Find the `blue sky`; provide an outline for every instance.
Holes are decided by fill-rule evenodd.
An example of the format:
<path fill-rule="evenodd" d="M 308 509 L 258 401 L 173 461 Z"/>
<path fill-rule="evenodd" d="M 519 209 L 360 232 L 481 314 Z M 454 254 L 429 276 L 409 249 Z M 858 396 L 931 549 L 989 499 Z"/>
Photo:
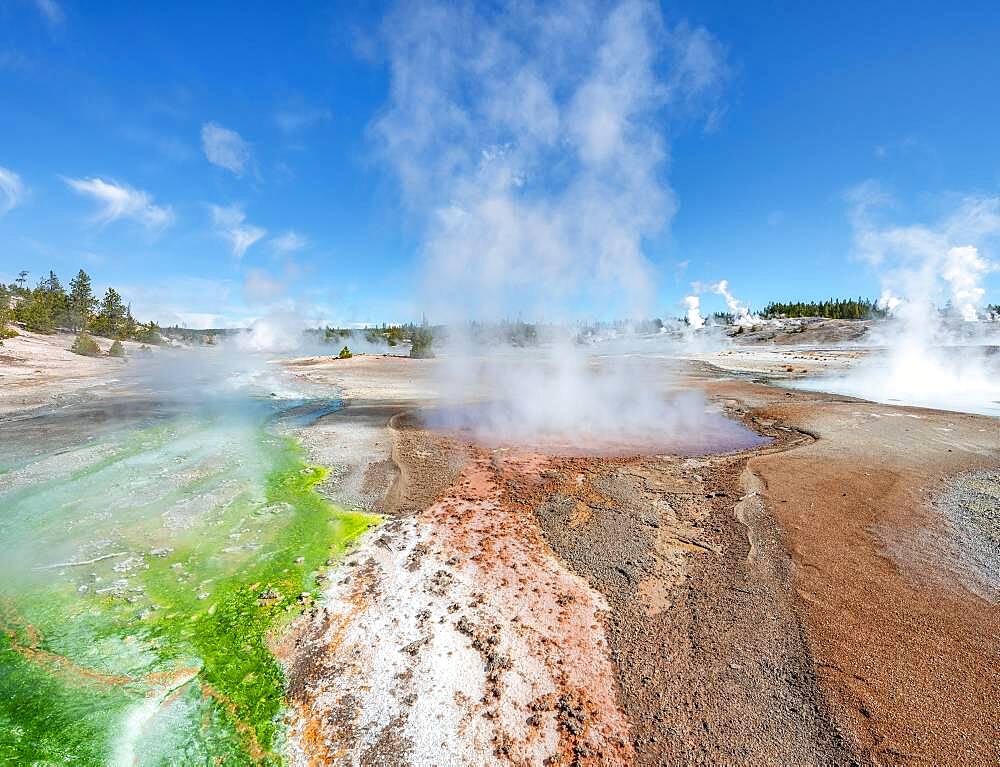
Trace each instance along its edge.
<path fill-rule="evenodd" d="M 139 316 L 192 325 L 240 323 L 283 308 L 329 323 L 416 319 L 429 306 L 417 286 L 425 269 L 428 218 L 399 182 L 404 158 L 384 152 L 386 117 L 407 118 L 392 90 L 399 68 L 383 18 L 396 12 L 381 4 L 86 3 L 69 0 L 0 0 L 0 170 L 0 280 L 25 268 L 36 278 L 52 267 L 66 280 L 82 265 L 100 287 L 113 283 L 131 299 Z M 708 106 L 657 118 L 667 158 L 655 167 L 677 208 L 660 233 L 642 235 L 642 251 L 651 268 L 652 315 L 678 316 L 691 283 L 727 280 L 735 295 L 757 307 L 768 300 L 880 293 L 885 283 L 870 259 L 857 257 L 858 228 L 845 194 L 872 179 L 893 199 L 882 225 L 938 227 L 968 198 L 990 201 L 1000 194 L 1000 7 L 987 3 L 826 4 L 677 2 L 661 7 L 667 29 L 704 30 L 719 65 Z M 985 275 L 986 300 L 1000 301 L 1000 281 L 995 270 Z M 580 314 L 606 315 L 599 305 L 574 304 Z M 722 308 L 720 297 L 705 295 L 705 308 Z M 989 236 L 979 246 L 990 256 Z"/>

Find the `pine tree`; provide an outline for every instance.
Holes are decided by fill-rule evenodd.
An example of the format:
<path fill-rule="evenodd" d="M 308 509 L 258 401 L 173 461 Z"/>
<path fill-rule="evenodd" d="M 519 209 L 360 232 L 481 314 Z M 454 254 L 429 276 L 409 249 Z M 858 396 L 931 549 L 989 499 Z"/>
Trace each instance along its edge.
<path fill-rule="evenodd" d="M 411 332 L 411 342 L 410 357 L 417 358 L 430 358 L 435 356 L 432 349 L 433 339 L 433 333 L 428 324 L 425 316 L 422 324 L 419 328 L 414 327 Z"/>
<path fill-rule="evenodd" d="M 44 297 L 54 326 L 59 327 L 72 325 L 68 297 L 58 277 L 54 271 L 50 271 L 47 278 L 42 279 L 39 283 L 38 289 L 45 293 Z"/>
<path fill-rule="evenodd" d="M 830 299 L 818 302 L 793 302 L 783 303 L 773 302 L 767 306 L 761 314 L 763 318 L 786 317 L 790 318 L 801 317 L 823 317 L 835 319 L 855 320 L 884 317 L 886 312 L 877 306 L 876 302 L 859 297 L 855 299 Z"/>
<path fill-rule="evenodd" d="M 35 332 L 48 334 L 55 331 L 55 321 L 53 301 L 49 294 L 43 287 L 39 286 L 22 299 L 18 304 L 15 311 L 15 317 L 25 325 L 28 330 Z"/>
<path fill-rule="evenodd" d="M 8 325 L 13 319 L 14 315 L 11 305 L 12 298 L 9 289 L 0 282 L 0 341 L 5 338 L 10 338 L 16 336 L 17 332 L 13 328 L 9 328 Z"/>
<path fill-rule="evenodd" d="M 115 338 L 124 337 L 127 311 L 121 296 L 117 291 L 109 286 L 102 300 L 97 314 L 92 320 L 91 325 L 93 332 L 102 336 Z"/>
<path fill-rule="evenodd" d="M 100 355 L 100 348 L 94 339 L 82 330 L 77 336 L 69 351 L 85 356 L 96 356 Z"/>
<path fill-rule="evenodd" d="M 123 318 L 123 322 L 120 334 L 120 337 L 125 338 L 130 338 L 135 336 L 138 331 L 138 325 L 131 312 L 131 304 L 129 303 L 126 308 L 125 317 Z"/>
<path fill-rule="evenodd" d="M 69 324 L 75 331 L 87 326 L 91 319 L 97 303 L 92 291 L 91 278 L 82 268 L 74 279 L 70 281 L 70 292 L 68 300 L 70 313 Z"/>
<path fill-rule="evenodd" d="M 155 322 L 151 321 L 145 324 L 139 323 L 133 336 L 134 340 L 138 341 L 145 344 L 158 344 L 162 343 L 161 330 Z"/>
<path fill-rule="evenodd" d="M 48 277 L 44 279 L 40 282 L 40 287 L 52 294 L 65 294 L 65 292 L 61 282 L 55 272 L 50 270 Z"/>

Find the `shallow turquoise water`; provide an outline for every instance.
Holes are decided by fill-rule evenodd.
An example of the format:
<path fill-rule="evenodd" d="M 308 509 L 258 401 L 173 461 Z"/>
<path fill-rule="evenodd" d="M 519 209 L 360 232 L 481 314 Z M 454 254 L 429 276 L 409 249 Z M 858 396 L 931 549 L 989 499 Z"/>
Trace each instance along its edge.
<path fill-rule="evenodd" d="M 315 574 L 372 520 L 368 517 L 339 510 L 314 490 L 325 470 L 309 466 L 296 442 L 286 432 L 335 409 L 337 403 L 236 395 L 201 402 L 123 397 L 0 422 L 0 624 L 0 764 L 191 764 L 280 763 L 283 676 L 267 647 L 268 637 L 300 609 L 299 593 L 315 589 Z M 276 600 L 259 599 L 268 589 L 279 595 Z"/>

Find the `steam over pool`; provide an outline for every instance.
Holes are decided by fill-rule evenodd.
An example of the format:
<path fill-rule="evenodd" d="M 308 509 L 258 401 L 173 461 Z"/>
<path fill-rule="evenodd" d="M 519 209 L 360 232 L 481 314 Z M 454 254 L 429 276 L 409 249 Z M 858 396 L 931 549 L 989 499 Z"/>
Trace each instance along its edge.
<path fill-rule="evenodd" d="M 919 349 L 913 353 L 896 350 L 874 354 L 847 374 L 812 377 L 783 382 L 790 387 L 855 397 L 885 404 L 902 405 L 994 416 L 1000 416 L 1000 356 L 994 347 L 955 347 L 948 349 Z"/>
<path fill-rule="evenodd" d="M 689 392 L 662 403 L 660 414 L 652 414 L 649 422 L 639 425 L 622 416 L 619 429 L 608 428 L 606 415 L 595 417 L 593 413 L 579 412 L 571 429 L 557 419 L 529 420 L 520 417 L 515 406 L 508 402 L 492 402 L 437 408 L 421 414 L 419 419 L 431 428 L 475 441 L 487 446 L 567 456 L 675 455 L 692 456 L 731 452 L 753 448 L 768 443 L 769 439 L 752 431 L 739 422 L 707 409 L 699 396 Z"/>

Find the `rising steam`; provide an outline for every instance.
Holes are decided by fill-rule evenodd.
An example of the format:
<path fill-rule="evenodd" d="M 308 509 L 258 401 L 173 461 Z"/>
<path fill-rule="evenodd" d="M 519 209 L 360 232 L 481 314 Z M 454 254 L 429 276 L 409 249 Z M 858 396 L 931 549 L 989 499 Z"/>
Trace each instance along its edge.
<path fill-rule="evenodd" d="M 728 280 L 721 280 L 710 287 L 713 292 L 723 297 L 728 310 L 733 316 L 733 321 L 735 325 L 742 326 L 751 326 L 757 322 L 760 319 L 750 314 L 749 307 L 744 303 L 738 299 L 730 292 Z"/>
<path fill-rule="evenodd" d="M 384 26 L 392 78 L 390 104 L 373 129 L 384 157 L 399 177 L 405 199 L 424 224 L 425 301 L 434 319 L 450 324 L 449 390 L 487 381 L 513 422 L 543 429 L 570 430 L 586 420 L 592 433 L 608 426 L 593 422 L 594 413 L 635 403 L 634 378 L 610 371 L 596 374 L 577 345 L 553 338 L 535 371 L 544 371 L 540 380 L 476 346 L 461 330 L 472 319 L 496 320 L 517 315 L 560 322 L 579 317 L 650 316 L 654 283 L 641 244 L 665 230 L 675 210 L 674 195 L 665 179 L 669 151 L 663 127 L 712 111 L 726 71 L 719 45 L 703 28 L 666 25 L 656 2 L 624 2 L 609 6 L 599 2 L 513 3 L 498 9 L 430 2 L 400 5 Z M 665 412 L 651 414 L 669 428 Z"/>
<path fill-rule="evenodd" d="M 724 279 L 718 282 L 709 284 L 698 282 L 692 283 L 691 287 L 694 292 L 684 298 L 688 327 L 695 330 L 704 327 L 705 321 L 700 312 L 700 293 L 713 293 L 723 298 L 734 325 L 750 327 L 761 322 L 759 317 L 750 313 L 748 305 L 736 298 L 729 289 L 729 281 Z"/>
<path fill-rule="evenodd" d="M 884 286 L 878 305 L 889 313 L 890 320 L 876 339 L 888 347 L 885 355 L 873 359 L 842 380 L 826 383 L 821 387 L 874 400 L 1000 414 L 1000 377 L 995 356 L 988 353 L 997 343 L 995 324 L 978 322 L 984 297 L 983 278 L 996 267 L 984 253 L 1000 234 L 1000 198 L 963 198 L 951 214 L 933 226 L 919 224 L 903 226 L 884 223 L 882 217 L 892 200 L 872 181 L 853 189 L 849 195 L 856 254 L 876 270 Z"/>
<path fill-rule="evenodd" d="M 875 182 L 866 182 L 848 193 L 857 255 L 875 268 L 883 283 L 883 305 L 896 313 L 909 315 L 909 324 L 920 324 L 921 313 L 928 318 L 935 306 L 950 305 L 952 314 L 968 322 L 977 320 L 985 293 L 981 281 L 995 267 L 981 252 L 982 247 L 990 246 L 1000 232 L 1000 198 L 964 198 L 952 213 L 935 226 L 918 225 L 898 226 L 882 224 L 879 217 L 893 201 Z"/>
<path fill-rule="evenodd" d="M 686 317 L 689 328 L 695 330 L 702 328 L 705 323 L 704 319 L 700 313 L 700 297 L 697 295 L 689 295 L 684 298 L 684 304 L 686 308 Z"/>
<path fill-rule="evenodd" d="M 660 234 L 674 213 L 674 196 L 664 177 L 669 152 L 662 130 L 668 117 L 689 117 L 716 93 L 725 70 L 717 42 L 704 30 L 685 26 L 667 27 L 655 3 L 628 2 L 617 4 L 567 2 L 552 4 L 514 3 L 496 12 L 436 3 L 403 4 L 385 24 L 392 74 L 391 103 L 374 128 L 385 156 L 400 178 L 406 199 L 426 223 L 424 247 L 429 304 L 438 320 L 496 319 L 518 313 L 555 319 L 619 311 L 639 317 L 651 309 L 652 283 L 641 240 Z"/>

